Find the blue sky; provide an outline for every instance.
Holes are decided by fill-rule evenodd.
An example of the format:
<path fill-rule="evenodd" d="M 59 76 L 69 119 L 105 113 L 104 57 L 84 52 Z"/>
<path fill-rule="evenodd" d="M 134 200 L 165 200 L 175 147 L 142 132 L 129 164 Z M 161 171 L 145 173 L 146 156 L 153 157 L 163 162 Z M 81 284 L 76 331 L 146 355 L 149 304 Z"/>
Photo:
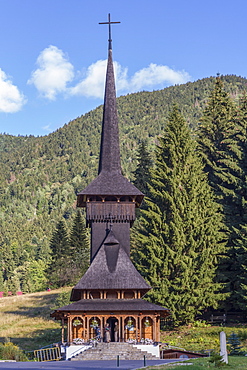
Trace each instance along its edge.
<path fill-rule="evenodd" d="M 247 4 L 246 0 L 200 0 L 29 0 L 0 0 L 0 132 L 15 135 L 46 135 L 79 116 L 102 104 L 103 98 L 105 71 L 105 61 L 107 57 L 108 26 L 97 24 L 106 21 L 110 12 L 112 21 L 121 21 L 121 25 L 112 25 L 113 51 L 117 81 L 117 95 L 123 95 L 133 92 L 146 90 L 150 91 L 219 74 L 235 74 L 247 78 L 247 25 L 246 18 Z"/>

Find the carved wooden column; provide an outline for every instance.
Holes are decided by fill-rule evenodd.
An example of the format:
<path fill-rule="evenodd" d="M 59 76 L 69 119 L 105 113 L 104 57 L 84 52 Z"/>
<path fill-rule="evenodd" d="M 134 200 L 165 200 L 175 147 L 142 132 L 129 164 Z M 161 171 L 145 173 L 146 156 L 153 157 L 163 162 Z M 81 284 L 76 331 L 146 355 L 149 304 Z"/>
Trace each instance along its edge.
<path fill-rule="evenodd" d="M 122 342 L 122 318 L 123 317 L 119 316 L 119 342 Z"/>
<path fill-rule="evenodd" d="M 62 345 L 64 342 L 64 317 L 62 317 L 62 324 L 61 337 Z"/>
<path fill-rule="evenodd" d="M 86 315 L 85 320 L 86 334 L 86 340 L 89 341 L 89 333 L 90 335 L 89 330 L 89 319 Z"/>
<path fill-rule="evenodd" d="M 140 316 L 138 316 L 139 326 L 139 333 L 138 342 L 140 342 L 141 338 L 142 330 L 141 325 L 141 321 L 142 317 Z"/>
<path fill-rule="evenodd" d="M 68 319 L 68 341 L 70 345 L 72 342 L 72 317 L 69 316 Z"/>
<path fill-rule="evenodd" d="M 125 317 L 122 317 L 122 335 L 123 343 L 125 340 L 125 330 L 124 325 Z"/>
<path fill-rule="evenodd" d="M 139 317 L 138 316 L 134 316 L 136 323 L 136 340 L 138 343 L 138 339 L 139 327 Z"/>
<path fill-rule="evenodd" d="M 153 341 L 157 341 L 156 335 L 157 329 L 156 317 L 152 317 L 153 325 Z"/>
<path fill-rule="evenodd" d="M 157 341 L 160 342 L 160 317 L 156 317 L 156 322 L 157 320 L 156 324 L 157 328 Z"/>
<path fill-rule="evenodd" d="M 101 340 L 102 343 L 103 339 L 103 334 L 104 336 L 103 330 L 104 326 L 103 325 L 103 319 L 104 319 L 102 315 L 100 318 L 100 326 Z"/>
<path fill-rule="evenodd" d="M 142 321 L 143 317 L 141 314 L 140 319 L 140 342 L 142 338 Z"/>

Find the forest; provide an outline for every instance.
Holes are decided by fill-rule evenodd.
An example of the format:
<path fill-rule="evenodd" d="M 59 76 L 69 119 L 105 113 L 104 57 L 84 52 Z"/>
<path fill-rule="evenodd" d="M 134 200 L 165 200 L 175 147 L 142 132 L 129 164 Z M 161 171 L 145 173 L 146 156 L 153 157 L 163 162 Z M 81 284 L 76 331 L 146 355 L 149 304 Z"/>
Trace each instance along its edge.
<path fill-rule="evenodd" d="M 197 302 L 196 310 L 201 312 L 208 307 L 220 307 L 225 310 L 245 310 L 247 282 L 244 276 L 247 268 L 246 250 L 247 246 L 246 205 L 246 141 L 247 119 L 246 78 L 230 76 L 212 77 L 151 92 L 141 92 L 119 97 L 117 101 L 119 117 L 121 156 L 123 174 L 137 185 L 147 196 L 132 233 L 132 258 L 137 267 L 151 285 L 159 287 L 151 293 L 149 299 L 158 303 L 167 305 L 167 296 L 171 296 L 171 303 L 175 320 L 183 322 L 193 320 L 195 312 L 187 310 Z M 55 132 L 43 137 L 0 135 L 0 225 L 1 229 L 0 242 L 0 292 L 32 292 L 72 284 L 84 273 L 88 265 L 89 239 L 84 220 L 84 213 L 76 211 L 76 194 L 86 186 L 97 174 L 102 115 L 102 105 L 94 110 L 69 122 Z M 203 234 L 189 230 L 197 230 L 199 219 L 203 222 Z M 183 302 L 178 300 L 180 290 L 186 291 Z M 175 244 L 179 251 L 175 256 L 171 246 Z M 162 237 L 157 225 L 162 228 Z M 200 267 L 200 277 L 196 273 Z M 175 143 L 170 139 L 176 137 Z"/>

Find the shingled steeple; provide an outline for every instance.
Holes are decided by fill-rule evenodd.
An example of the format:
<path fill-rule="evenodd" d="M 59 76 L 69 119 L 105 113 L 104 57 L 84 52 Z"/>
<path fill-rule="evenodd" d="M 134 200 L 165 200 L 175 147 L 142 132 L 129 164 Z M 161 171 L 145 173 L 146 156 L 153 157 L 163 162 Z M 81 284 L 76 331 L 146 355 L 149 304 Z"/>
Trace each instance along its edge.
<path fill-rule="evenodd" d="M 108 59 L 106 76 L 105 91 L 103 118 L 102 126 L 101 145 L 100 150 L 99 169 L 98 173 L 105 172 L 109 175 L 117 174 L 121 174 L 120 152 L 119 145 L 118 118 L 117 111 L 115 86 L 114 69 L 112 55 L 112 44 L 110 38 L 109 40 Z"/>
<path fill-rule="evenodd" d="M 134 201 L 136 206 L 139 207 L 143 198 L 143 194 L 122 175 L 120 156 L 118 120 L 115 82 L 112 52 L 112 44 L 110 26 L 113 23 L 120 23 L 118 22 L 110 22 L 110 16 L 109 21 L 100 24 L 109 24 L 108 57 L 106 76 L 103 115 L 99 164 L 98 175 L 83 191 L 78 194 L 77 203 L 77 207 L 85 207 L 89 197 L 94 196 L 115 196 L 119 198 L 125 196 L 130 196 Z"/>

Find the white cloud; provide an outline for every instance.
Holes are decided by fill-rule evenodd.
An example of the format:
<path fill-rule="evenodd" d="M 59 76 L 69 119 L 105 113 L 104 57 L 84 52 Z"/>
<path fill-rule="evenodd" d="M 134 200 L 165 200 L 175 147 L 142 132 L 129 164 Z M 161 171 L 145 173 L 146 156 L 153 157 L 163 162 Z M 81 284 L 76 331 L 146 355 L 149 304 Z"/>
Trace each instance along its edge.
<path fill-rule="evenodd" d="M 0 112 L 10 113 L 14 113 L 20 110 L 21 110 L 22 106 L 26 103 L 26 100 L 23 94 L 18 90 L 17 86 L 13 85 L 11 80 L 9 79 L 5 73 L 5 72 L 0 69 Z"/>
<path fill-rule="evenodd" d="M 37 62 L 38 68 L 32 73 L 31 77 L 28 82 L 30 84 L 34 84 L 37 89 L 41 95 L 51 100 L 55 100 L 57 94 L 59 93 L 66 92 L 67 87 L 67 83 L 73 80 L 74 76 L 74 69 L 73 65 L 69 62 L 63 51 L 52 45 L 42 51 L 38 57 Z"/>
<path fill-rule="evenodd" d="M 87 71 L 86 76 L 83 80 L 74 87 L 70 89 L 70 93 L 73 95 L 80 95 L 88 97 L 102 98 L 105 80 L 106 62 L 105 60 L 98 60 L 97 62 L 89 66 Z"/>
<path fill-rule="evenodd" d="M 118 91 L 125 93 L 136 92 L 148 88 L 156 88 L 165 87 L 169 85 L 184 83 L 191 79 L 188 73 L 184 71 L 177 71 L 165 66 L 151 63 L 147 68 L 144 68 L 136 72 L 130 79 L 127 74 L 128 70 L 127 68 L 123 68 L 118 62 L 114 62 L 114 67 L 116 79 L 116 86 Z M 102 98 L 104 93 L 104 89 L 106 68 L 107 60 L 100 60 L 88 67 L 88 69 L 85 78 L 74 87 L 69 90 L 72 95 L 80 95 L 88 97 Z"/>
<path fill-rule="evenodd" d="M 99 60 L 88 67 L 81 81 L 72 87 L 68 87 L 68 83 L 74 81 L 74 68 L 64 53 L 55 46 L 52 45 L 41 52 L 37 60 L 38 68 L 33 72 L 28 84 L 34 84 L 42 96 L 51 100 L 55 99 L 58 93 L 62 93 L 68 95 L 77 95 L 89 98 L 103 98 L 104 92 L 105 79 L 107 60 Z M 147 89 L 156 89 L 165 87 L 171 85 L 184 83 L 191 79 L 189 75 L 186 71 L 177 71 L 166 66 L 152 63 L 147 67 L 139 70 L 131 77 L 128 76 L 128 69 L 121 66 L 118 62 L 114 62 L 114 67 L 116 79 L 116 84 L 117 90 L 123 94 L 135 92 Z"/>
<path fill-rule="evenodd" d="M 89 66 L 86 75 L 85 79 L 84 79 L 74 87 L 69 90 L 72 95 L 81 95 L 87 97 L 102 98 L 104 93 L 105 78 L 106 72 L 107 60 L 99 60 L 96 62 Z M 121 67 L 121 66 L 118 62 L 114 62 L 114 67 L 117 83 L 118 89 L 122 89 L 127 88 L 127 69 Z"/>
<path fill-rule="evenodd" d="M 190 78 L 189 74 L 184 71 L 176 71 L 172 69 L 167 66 L 162 65 L 158 65 L 151 63 L 148 67 L 140 70 L 134 74 L 130 81 L 130 89 L 135 91 L 140 90 L 146 87 L 150 87 L 160 85 L 160 84 L 167 85 L 179 84 L 187 82 Z"/>
<path fill-rule="evenodd" d="M 49 132 L 49 133 L 53 131 L 52 130 L 50 127 L 50 124 L 47 125 L 42 127 L 43 130 Z"/>

